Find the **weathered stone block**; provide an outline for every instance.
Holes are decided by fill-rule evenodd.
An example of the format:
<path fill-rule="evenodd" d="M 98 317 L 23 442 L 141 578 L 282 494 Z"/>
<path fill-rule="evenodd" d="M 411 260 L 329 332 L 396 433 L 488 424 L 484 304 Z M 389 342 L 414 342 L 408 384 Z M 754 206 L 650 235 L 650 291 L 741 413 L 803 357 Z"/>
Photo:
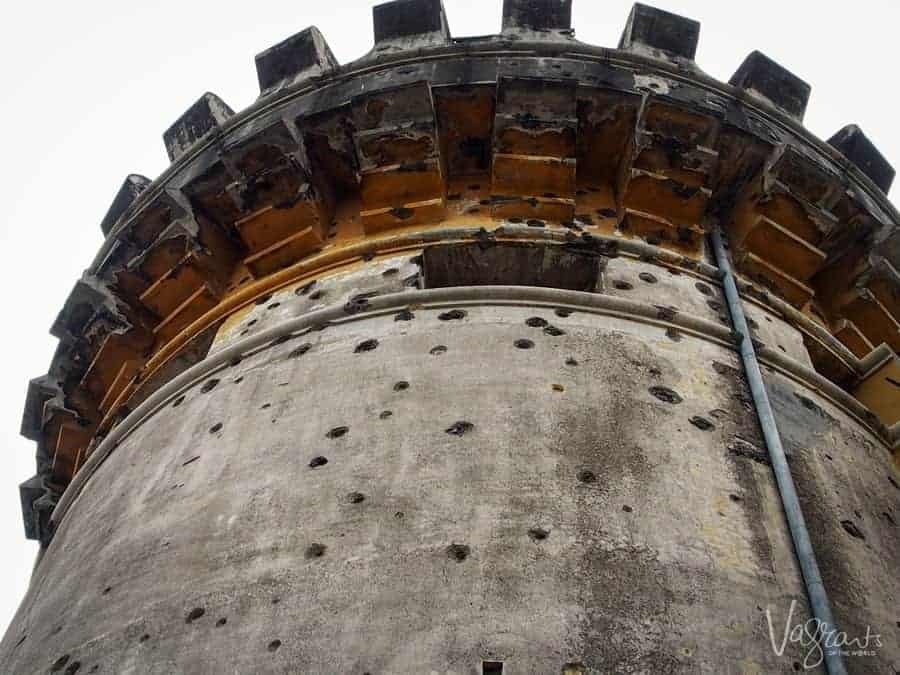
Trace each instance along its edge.
<path fill-rule="evenodd" d="M 150 179 L 141 175 L 135 174 L 130 174 L 122 184 L 106 214 L 101 222 L 101 230 L 105 236 L 108 235 L 118 220 L 122 215 L 131 205 L 135 200 L 151 183 Z"/>
<path fill-rule="evenodd" d="M 842 153 L 871 179 L 886 193 L 890 190 L 896 171 L 857 125 L 848 125 L 836 133 L 828 142 Z"/>
<path fill-rule="evenodd" d="M 502 27 L 504 32 L 519 29 L 546 30 L 567 30 L 571 28 L 571 0 L 504 0 L 503 9 Z"/>
<path fill-rule="evenodd" d="M 396 0 L 375 6 L 373 10 L 374 32 L 376 47 L 383 44 L 409 41 L 414 42 L 449 42 L 450 36 L 445 11 L 441 0 Z"/>
<path fill-rule="evenodd" d="M 754 51 L 749 55 L 728 82 L 763 98 L 802 122 L 811 90 L 810 85 L 759 51 Z"/>
<path fill-rule="evenodd" d="M 619 48 L 637 51 L 643 49 L 659 50 L 670 55 L 693 60 L 699 39 L 700 22 L 638 3 L 634 4 L 619 44 Z"/>
<path fill-rule="evenodd" d="M 189 150 L 192 145 L 223 123 L 234 114 L 230 107 L 214 94 L 207 92 L 200 97 L 163 135 L 164 141 L 170 161 L 175 161 Z"/>
<path fill-rule="evenodd" d="M 257 55 L 255 59 L 261 95 L 265 95 L 273 91 L 290 85 L 307 78 L 321 75 L 339 65 L 325 39 L 316 27 L 310 27 L 273 46 Z"/>

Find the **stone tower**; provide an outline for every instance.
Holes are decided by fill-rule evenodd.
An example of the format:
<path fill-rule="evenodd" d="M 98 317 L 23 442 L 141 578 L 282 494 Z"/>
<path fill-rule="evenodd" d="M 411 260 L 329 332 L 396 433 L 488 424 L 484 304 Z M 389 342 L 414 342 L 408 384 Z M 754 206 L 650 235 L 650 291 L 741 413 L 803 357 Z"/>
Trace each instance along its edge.
<path fill-rule="evenodd" d="M 843 659 L 850 673 L 892 673 L 900 667 L 900 478 L 896 466 L 900 415 L 900 216 L 885 196 L 895 172 L 857 126 L 850 125 L 824 143 L 801 126 L 810 86 L 761 53 L 750 54 L 727 84 L 711 79 L 694 63 L 700 24 L 637 3 L 615 50 L 578 42 L 571 29 L 571 0 L 504 0 L 500 35 L 453 39 L 440 0 L 399 0 L 374 7 L 375 47 L 358 61 L 339 65 L 315 27 L 299 33 L 257 55 L 260 100 L 238 114 L 212 93 L 205 94 L 163 134 L 172 165 L 155 180 L 128 175 L 101 224 L 106 239 L 51 327 L 60 344 L 47 374 L 30 382 L 21 433 L 37 442 L 37 474 L 20 487 L 25 533 L 43 544 L 29 590 L 0 647 L 2 673 L 308 673 L 320 674 L 775 673 L 803 669 L 809 648 L 792 642 L 778 655 L 770 643 L 767 609 L 779 636 L 793 602 L 795 624 L 810 617 L 809 583 L 758 413 L 761 399 L 772 406 L 836 627 L 852 638 L 880 634 L 869 655 Z M 750 357 L 762 364 L 763 395 L 751 388 Z M 733 263 L 740 293 L 725 296 Z M 750 335 L 734 330 L 745 312 Z"/>

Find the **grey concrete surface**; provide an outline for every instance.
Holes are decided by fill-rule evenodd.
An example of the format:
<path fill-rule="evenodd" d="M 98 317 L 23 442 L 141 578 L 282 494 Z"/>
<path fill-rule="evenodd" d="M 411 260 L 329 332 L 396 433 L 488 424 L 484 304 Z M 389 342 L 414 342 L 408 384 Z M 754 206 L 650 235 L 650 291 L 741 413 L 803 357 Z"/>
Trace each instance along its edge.
<path fill-rule="evenodd" d="M 409 307 L 316 330 L 258 351 L 191 388 L 135 428 L 96 471 L 59 526 L 0 651 L 0 672 L 16 673 L 73 672 L 156 673 L 480 673 L 484 660 L 503 661 L 505 674 L 576 672 L 681 672 L 750 673 L 793 672 L 807 651 L 794 644 L 779 658 L 770 645 L 765 609 L 782 622 L 793 599 L 806 617 L 803 588 L 736 354 L 722 344 L 646 322 L 578 310 L 562 317 L 550 307 L 496 306 L 488 300 L 462 308 Z M 900 658 L 896 637 L 899 496 L 884 445 L 835 405 L 775 371 L 766 373 L 839 624 L 848 634 L 863 635 L 867 625 L 885 637 L 876 657 L 848 660 L 851 672 L 892 672 Z M 243 336 L 332 302 L 345 304 L 361 294 L 407 291 L 418 267 L 406 257 L 376 261 L 308 287 L 286 289 L 222 327 L 214 351 Z M 710 318 L 718 289 L 697 290 L 698 277 L 620 257 L 609 262 L 603 281 L 629 280 L 634 298 Z M 783 344 L 788 355 L 803 359 L 795 329 L 772 316 L 757 318 L 763 340 Z M 866 539 L 849 534 L 847 519 Z"/>

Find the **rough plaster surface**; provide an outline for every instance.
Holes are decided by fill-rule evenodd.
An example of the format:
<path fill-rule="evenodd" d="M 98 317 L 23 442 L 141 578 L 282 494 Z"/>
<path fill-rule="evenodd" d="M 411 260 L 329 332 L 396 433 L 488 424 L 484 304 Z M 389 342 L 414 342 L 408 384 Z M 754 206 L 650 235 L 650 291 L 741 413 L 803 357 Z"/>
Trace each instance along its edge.
<path fill-rule="evenodd" d="M 719 344 L 628 319 L 576 311 L 564 317 L 546 308 L 486 304 L 463 308 L 417 308 L 325 327 L 261 350 L 195 385 L 135 429 L 97 471 L 61 525 L 0 648 L 0 672 L 26 673 L 71 672 L 166 673 L 480 673 L 482 660 L 503 660 L 506 673 L 559 673 L 565 664 L 583 664 L 586 673 L 716 672 L 745 673 L 791 672 L 806 651 L 793 645 L 779 658 L 770 647 L 765 609 L 781 620 L 794 599 L 805 619 L 805 598 L 770 467 L 752 453 L 762 444 L 736 354 Z M 770 372 L 767 376 L 838 623 L 852 635 L 863 635 L 868 624 L 885 638 L 876 658 L 847 660 L 851 672 L 892 672 L 900 660 L 897 638 L 900 490 L 891 485 L 889 455 L 877 441 L 837 408 L 797 383 Z M 277 294 L 223 327 L 216 350 L 241 335 L 332 302 L 347 303 L 362 293 L 397 291 L 415 282 L 415 263 L 402 257 Z M 696 289 L 697 278 L 638 261 L 613 259 L 603 280 L 628 279 L 633 297 L 710 318 L 709 296 Z M 792 356 L 803 342 L 778 318 L 756 320 Z M 651 392 L 660 386 L 677 393 L 680 403 L 665 402 Z M 853 520 L 866 538 L 851 537 L 840 521 Z"/>

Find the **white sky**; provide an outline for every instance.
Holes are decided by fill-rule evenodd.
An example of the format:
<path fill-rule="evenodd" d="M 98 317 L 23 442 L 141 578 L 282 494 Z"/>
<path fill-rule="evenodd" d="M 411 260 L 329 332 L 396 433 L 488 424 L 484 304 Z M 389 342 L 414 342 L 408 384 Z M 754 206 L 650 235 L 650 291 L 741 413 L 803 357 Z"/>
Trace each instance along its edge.
<path fill-rule="evenodd" d="M 331 0 L 327 2 L 260 0 L 240 5 L 207 0 L 136 2 L 90 0 L 58 2 L 18 2 L 6 8 L 0 28 L 0 78 L 6 93 L 0 111 L 4 159 L 0 164 L 2 283 L 0 290 L 6 321 L 3 376 L 0 382 L 0 543 L 3 551 L 0 588 L 0 630 L 5 629 L 26 590 L 37 546 L 24 539 L 17 485 L 34 473 L 34 445 L 18 435 L 27 381 L 46 372 L 56 343 L 47 331 L 73 285 L 101 244 L 100 222 L 122 180 L 130 172 L 155 178 L 168 164 L 160 134 L 205 90 L 219 94 L 235 111 L 245 108 L 258 94 L 253 55 L 312 24 L 320 27 L 341 63 L 363 55 L 372 45 L 371 8 L 375 0 Z M 649 4 L 702 21 L 697 63 L 709 74 L 726 81 L 748 53 L 758 48 L 809 82 L 813 88 L 805 125 L 824 139 L 849 122 L 858 123 L 886 156 L 900 168 L 900 135 L 893 106 L 897 99 L 896 27 L 900 24 L 900 4 L 894 0 L 858 0 L 854 3 L 771 0 L 658 0 Z M 574 0 L 573 21 L 577 38 L 592 44 L 616 46 L 632 3 L 621 0 Z M 499 32 L 502 0 L 444 0 L 453 36 Z"/>

